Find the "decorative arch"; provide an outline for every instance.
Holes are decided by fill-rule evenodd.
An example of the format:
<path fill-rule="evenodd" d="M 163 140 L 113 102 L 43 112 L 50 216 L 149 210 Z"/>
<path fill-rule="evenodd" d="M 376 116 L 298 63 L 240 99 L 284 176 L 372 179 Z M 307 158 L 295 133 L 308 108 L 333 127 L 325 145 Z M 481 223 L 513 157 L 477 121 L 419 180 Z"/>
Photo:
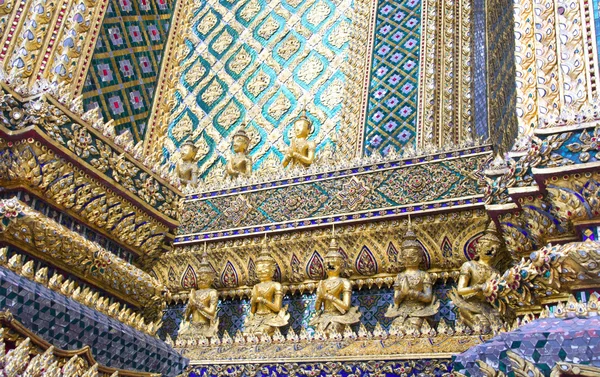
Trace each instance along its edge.
<path fill-rule="evenodd" d="M 483 231 L 473 236 L 465 243 L 463 251 L 464 255 L 467 260 L 473 260 L 476 258 L 477 254 L 477 246 L 479 239 L 484 235 Z"/>
<path fill-rule="evenodd" d="M 181 279 L 181 284 L 182 288 L 187 289 L 192 289 L 197 287 L 197 276 L 194 269 L 193 268 L 189 263 Z"/>
<path fill-rule="evenodd" d="M 250 256 L 248 263 L 248 274 L 247 285 L 251 285 L 255 284 L 258 280 L 256 273 L 256 267 L 255 263 L 251 257 Z"/>
<path fill-rule="evenodd" d="M 390 241 L 388 245 L 386 253 L 389 261 L 392 265 L 398 262 L 398 258 L 399 254 L 398 250 L 392 241 Z"/>
<path fill-rule="evenodd" d="M 275 266 L 275 270 L 273 278 L 274 281 L 281 282 L 282 280 L 282 273 L 278 263 L 276 263 Z"/>
<path fill-rule="evenodd" d="M 324 261 L 318 251 L 314 251 L 312 255 L 309 259 L 306 266 L 306 273 L 309 279 L 318 280 L 324 279 L 326 275 Z"/>
<path fill-rule="evenodd" d="M 229 288 L 234 288 L 238 286 L 238 274 L 236 269 L 231 261 L 227 261 L 225 266 L 220 276 L 220 282 L 222 286 Z"/>
<path fill-rule="evenodd" d="M 431 268 L 431 256 L 427 249 L 425 247 L 423 243 L 418 239 L 417 240 L 417 241 L 420 245 L 422 249 L 423 253 L 423 258 L 424 268 L 427 270 Z"/>
<path fill-rule="evenodd" d="M 168 282 L 174 284 L 176 284 L 177 279 L 176 278 L 176 274 L 172 266 L 170 266 L 168 272 Z"/>
<path fill-rule="evenodd" d="M 449 239 L 447 235 L 445 235 L 443 239 L 440 247 L 442 254 L 443 258 L 451 258 L 453 254 L 453 251 L 452 244 Z"/>
<path fill-rule="evenodd" d="M 369 246 L 364 245 L 361 250 L 358 254 L 355 261 L 355 267 L 356 271 L 363 275 L 369 276 L 378 273 L 378 264 L 376 258 L 368 247 Z"/>

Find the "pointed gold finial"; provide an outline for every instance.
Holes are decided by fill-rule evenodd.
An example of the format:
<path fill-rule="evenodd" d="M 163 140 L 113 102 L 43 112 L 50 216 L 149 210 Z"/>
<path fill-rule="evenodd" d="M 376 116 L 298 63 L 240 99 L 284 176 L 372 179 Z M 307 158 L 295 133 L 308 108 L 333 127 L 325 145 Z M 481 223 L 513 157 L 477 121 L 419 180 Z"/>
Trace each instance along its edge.
<path fill-rule="evenodd" d="M 256 263 L 262 262 L 275 263 L 275 259 L 271 256 L 268 250 L 267 235 L 267 233 L 265 233 L 262 245 L 258 258 L 256 259 Z"/>

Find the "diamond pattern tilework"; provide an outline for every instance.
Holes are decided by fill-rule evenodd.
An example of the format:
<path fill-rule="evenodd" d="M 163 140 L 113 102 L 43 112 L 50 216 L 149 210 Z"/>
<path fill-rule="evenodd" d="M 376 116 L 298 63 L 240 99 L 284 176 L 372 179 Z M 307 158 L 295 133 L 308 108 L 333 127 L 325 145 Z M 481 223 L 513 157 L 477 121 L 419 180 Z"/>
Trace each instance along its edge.
<path fill-rule="evenodd" d="M 171 159 L 181 144 L 190 136 L 199 148 L 201 177 L 222 173 L 226 157 L 230 151 L 231 136 L 242 123 L 247 123 L 246 130 L 251 138 L 250 153 L 254 161 L 253 169 L 257 170 L 265 162 L 278 164 L 290 142 L 290 132 L 293 121 L 305 107 L 315 127 L 310 139 L 315 141 L 318 153 L 325 149 L 334 149 L 333 135 L 339 127 L 341 107 L 346 80 L 344 69 L 347 59 L 348 41 L 354 13 L 352 0 L 308 0 L 251 0 L 229 1 L 212 0 L 201 4 L 191 20 L 192 40 L 187 42 L 190 49 L 188 56 L 182 61 L 183 76 L 176 88 L 181 98 L 176 106 L 163 153 Z"/>
<path fill-rule="evenodd" d="M 511 332 L 503 333 L 484 343 L 474 347 L 456 357 L 454 366 L 455 370 L 469 376 L 480 376 L 481 372 L 476 364 L 476 360 L 481 360 L 490 365 L 496 366 L 508 376 L 513 375 L 510 361 L 506 354 L 506 350 L 510 350 L 532 362 L 546 375 L 550 375 L 550 370 L 560 361 L 588 364 L 600 366 L 600 354 L 597 350 L 600 346 L 600 317 L 591 317 L 589 318 L 576 318 L 562 319 L 552 318 L 538 319 Z"/>
<path fill-rule="evenodd" d="M 375 38 L 365 133 L 364 148 L 365 155 L 369 155 L 375 151 L 385 155 L 393 150 L 397 152 L 401 151 L 404 146 L 414 143 L 416 124 L 418 72 L 420 41 L 420 18 L 421 4 L 420 0 L 392 0 L 380 2 L 377 11 L 377 19 L 375 29 Z"/>
<path fill-rule="evenodd" d="M 151 110 L 154 89 L 158 78 L 162 53 L 167 40 L 171 16 L 176 0 L 110 0 L 83 91 L 84 97 L 84 108 L 87 110 L 97 106 L 101 109 L 105 120 L 114 119 L 117 135 L 127 129 L 131 132 L 136 142 L 143 139 L 146 122 Z"/>
<path fill-rule="evenodd" d="M 160 340 L 138 331 L 124 324 L 30 280 L 17 275 L 4 267 L 0 267 L 0 309 L 9 309 L 16 319 L 26 327 L 57 347 L 68 350 L 79 349 L 86 345 L 90 346 L 94 356 L 99 363 L 116 368 L 158 373 L 168 376 L 176 376 L 184 370 L 188 361 Z"/>
<path fill-rule="evenodd" d="M 595 46 L 600 47 L 600 0 L 594 0 L 592 1 L 593 5 L 593 20 L 596 32 L 595 40 L 596 44 L 597 45 Z M 598 53 L 600 59 L 600 48 L 598 50 Z"/>

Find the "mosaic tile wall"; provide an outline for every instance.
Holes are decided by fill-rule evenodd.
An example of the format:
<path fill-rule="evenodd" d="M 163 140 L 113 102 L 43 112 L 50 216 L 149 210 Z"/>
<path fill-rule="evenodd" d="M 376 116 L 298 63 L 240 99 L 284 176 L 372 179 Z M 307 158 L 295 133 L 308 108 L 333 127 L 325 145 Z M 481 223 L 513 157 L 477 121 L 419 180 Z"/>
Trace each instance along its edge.
<path fill-rule="evenodd" d="M 191 22 L 194 41 L 187 40 L 189 53 L 182 62 L 183 74 L 177 86 L 178 103 L 173 110 L 174 118 L 169 126 L 164 152 L 167 157 L 175 153 L 181 144 L 190 137 L 199 148 L 201 177 L 222 173 L 230 150 L 232 134 L 244 123 L 251 140 L 250 150 L 254 171 L 267 162 L 278 165 L 290 143 L 292 124 L 305 107 L 314 125 L 314 130 L 309 138 L 316 143 L 317 155 L 336 148 L 331 137 L 339 128 L 340 115 L 346 79 L 343 68 L 348 58 L 346 54 L 353 13 L 352 1 L 310 0 L 215 0 L 201 3 Z"/>
<path fill-rule="evenodd" d="M 384 155 L 392 151 L 401 152 L 403 147 L 414 143 L 416 131 L 417 92 L 419 64 L 421 0 L 391 0 L 378 2 L 375 38 L 365 133 L 364 151 L 367 156 L 376 151 Z"/>
<path fill-rule="evenodd" d="M 136 142 L 143 139 L 147 120 L 152 106 L 153 94 L 158 78 L 163 50 L 167 40 L 172 12 L 175 5 L 175 0 L 110 0 L 94 53 L 89 72 L 83 89 L 85 110 L 100 106 L 105 120 L 114 119 L 117 135 L 127 129 L 131 132 Z"/>
<path fill-rule="evenodd" d="M 562 319 L 552 318 L 539 319 L 521 327 L 514 331 L 501 334 L 482 344 L 474 347 L 456 357 L 454 365 L 455 370 L 469 376 L 478 376 L 482 375 L 476 363 L 477 360 L 482 360 L 508 376 L 515 375 L 505 350 L 510 350 L 522 357 L 534 363 L 544 375 L 548 375 L 557 362 L 562 361 L 600 366 L 600 354 L 597 350 L 600 345 L 600 317 Z M 533 376 L 533 371 L 528 373 Z"/>
<path fill-rule="evenodd" d="M 36 257 L 31 255 L 24 251 L 11 245 L 8 247 L 7 256 L 7 261 L 16 254 L 20 255 L 22 259 L 22 263 L 24 264 L 30 261 L 33 261 L 35 271 L 38 271 L 42 268 L 47 268 L 47 276 L 50 277 L 57 273 L 72 281 L 83 290 L 87 288 L 93 293 L 97 292 L 101 295 L 110 299 L 110 303 L 118 302 L 122 305 L 130 308 L 135 311 L 137 309 L 129 303 L 94 285 L 92 285 L 76 276 L 42 260 Z"/>
<path fill-rule="evenodd" d="M 595 40 L 597 45 L 595 46 L 600 47 L 600 1 L 598 0 L 592 0 L 593 6 L 593 12 L 594 24 L 596 32 Z M 597 48 L 599 57 L 600 60 L 600 48 Z"/>
<path fill-rule="evenodd" d="M 101 364 L 116 368 L 158 373 L 168 377 L 177 375 L 185 369 L 188 361 L 160 340 L 136 330 L 124 324 L 30 280 L 17 275 L 4 267 L 0 267 L 0 310 L 9 310 L 18 321 L 56 347 L 68 350 L 79 349 L 88 345 L 97 361 Z"/>
<path fill-rule="evenodd" d="M 27 204 L 32 208 L 69 229 L 80 234 L 90 241 L 95 242 L 118 257 L 130 263 L 136 263 L 138 258 L 136 254 L 128 250 L 123 248 L 108 238 L 100 234 L 95 232 L 83 224 L 73 219 L 64 212 L 58 210 L 50 206 L 42 200 L 25 192 L 19 191 L 0 192 L 0 199 L 9 199 L 15 197 Z"/>
<path fill-rule="evenodd" d="M 489 103 L 494 105 L 489 107 L 488 120 L 489 128 L 492 144 L 505 151 L 510 150 L 515 142 L 518 132 L 518 124 L 516 114 L 516 92 L 515 81 L 516 75 L 514 25 L 514 12 L 504 12 L 498 10 L 513 9 L 513 2 L 509 0 L 487 0 L 486 4 L 487 14 L 486 26 L 487 36 L 487 65 L 488 85 L 487 90 Z"/>
<path fill-rule="evenodd" d="M 362 314 L 361 321 L 368 330 L 372 331 L 378 322 L 387 330 L 391 324 L 392 320 L 383 316 L 387 309 L 393 301 L 393 289 L 388 288 L 380 289 L 365 289 L 353 292 L 352 305 L 357 306 Z M 284 295 L 283 306 L 287 305 L 290 316 L 290 325 L 297 334 L 302 328 L 306 328 L 310 334 L 315 330 L 307 326 L 314 312 L 315 294 Z M 249 300 L 220 300 L 218 315 L 220 319 L 219 330 L 220 337 L 226 331 L 233 337 L 239 329 L 243 331 L 244 319 L 250 309 Z M 183 304 L 170 307 L 164 311 L 163 326 L 159 331 L 159 337 L 163 340 L 168 333 L 174 340 L 177 336 L 177 332 L 180 325 L 185 307 Z M 456 320 L 454 306 L 448 297 L 448 292 L 452 288 L 448 285 L 441 284 L 434 286 L 434 293 L 440 302 L 440 310 L 433 320 L 437 322 L 442 318 L 451 323 Z M 287 328 L 283 328 L 282 334 L 287 334 Z"/>
<path fill-rule="evenodd" d="M 419 377 L 426 376 L 435 377 L 452 376 L 452 361 L 448 359 L 418 359 L 414 360 L 401 360 L 391 361 L 381 360 L 373 361 L 316 362 L 310 363 L 271 363 L 261 364 L 259 368 L 242 364 L 219 366 L 196 366 L 188 375 L 189 377 L 236 376 L 275 377 L 301 376 L 322 377 L 338 376 L 343 377 L 394 377 L 398 376 L 407 377 Z"/>
<path fill-rule="evenodd" d="M 485 33 L 486 27 L 485 4 L 485 0 L 473 0 L 473 15 L 474 25 L 472 29 L 473 35 L 473 61 L 474 65 L 473 74 L 474 116 L 475 136 L 486 138 L 489 136 L 488 124 L 487 97 L 487 75 L 486 54 L 485 47 L 486 37 Z"/>

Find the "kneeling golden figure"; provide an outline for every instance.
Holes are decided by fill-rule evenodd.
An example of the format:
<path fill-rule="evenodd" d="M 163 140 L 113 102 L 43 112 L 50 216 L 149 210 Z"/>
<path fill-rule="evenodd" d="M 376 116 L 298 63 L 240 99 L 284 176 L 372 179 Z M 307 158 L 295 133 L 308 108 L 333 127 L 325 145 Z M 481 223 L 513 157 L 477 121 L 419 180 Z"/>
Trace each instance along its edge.
<path fill-rule="evenodd" d="M 499 311 L 492 306 L 487 300 L 483 292 L 489 288 L 486 282 L 494 275 L 499 275 L 499 272 L 493 266 L 493 261 L 495 256 L 501 245 L 501 241 L 497 234 L 495 223 L 491 221 L 485 233 L 478 241 L 477 246 L 478 260 L 466 261 L 461 267 L 459 280 L 456 288 L 450 292 L 450 297 L 454 304 L 457 308 L 461 318 L 466 324 L 472 328 L 476 326 L 481 327 L 484 332 L 489 332 L 493 326 L 499 326 L 503 323 Z"/>
<path fill-rule="evenodd" d="M 348 279 L 340 277 L 345 260 L 343 255 L 339 252 L 337 244 L 334 237 L 331 242 L 329 249 L 324 261 L 328 277 L 324 280 L 320 281 L 317 288 L 315 308 L 316 313 L 309 324 L 326 333 L 334 331 L 342 334 L 345 326 L 359 322 L 361 315 L 357 307 L 350 307 L 351 302 L 352 286 Z"/>
<path fill-rule="evenodd" d="M 313 130 L 313 124 L 306 115 L 306 111 L 294 122 L 294 130 L 295 138 L 292 139 L 290 147 L 286 151 L 282 164 L 286 168 L 290 163 L 292 167 L 298 166 L 309 167 L 314 162 L 316 146 L 314 142 L 308 139 Z"/>
<path fill-rule="evenodd" d="M 192 289 L 189 295 L 189 299 L 188 304 L 184 313 L 184 319 L 180 328 L 179 335 L 182 339 L 202 336 L 209 338 L 217 336 L 219 321 L 217 316 L 218 296 L 216 289 L 211 287 L 214 277 L 214 272 L 207 261 L 206 252 L 203 255 L 202 261 L 198 270 L 198 289 Z"/>
<path fill-rule="evenodd" d="M 420 270 L 420 265 L 423 260 L 423 254 L 421 246 L 417 240 L 415 235 L 410 225 L 403 242 L 401 251 L 402 259 L 405 264 L 405 270 L 397 275 L 394 286 L 394 303 L 390 306 L 385 314 L 386 317 L 394 319 L 393 325 L 403 327 L 410 327 L 419 330 L 426 318 L 435 315 L 439 309 L 439 303 L 432 293 L 432 287 L 433 283 L 430 275 L 425 271 Z"/>
<path fill-rule="evenodd" d="M 228 161 L 226 167 L 226 171 L 229 176 L 234 179 L 239 176 L 248 177 L 252 174 L 252 160 L 248 154 L 250 139 L 242 127 L 234 134 L 232 147 L 234 153 Z"/>
<path fill-rule="evenodd" d="M 290 316 L 287 312 L 287 307 L 282 307 L 283 290 L 281 284 L 273 281 L 276 265 L 275 261 L 270 255 L 265 241 L 256 263 L 256 273 L 260 282 L 253 287 L 251 295 L 251 306 L 249 315 L 246 318 L 244 325 L 244 335 L 260 335 L 265 334 L 272 335 L 277 328 L 287 325 Z"/>

